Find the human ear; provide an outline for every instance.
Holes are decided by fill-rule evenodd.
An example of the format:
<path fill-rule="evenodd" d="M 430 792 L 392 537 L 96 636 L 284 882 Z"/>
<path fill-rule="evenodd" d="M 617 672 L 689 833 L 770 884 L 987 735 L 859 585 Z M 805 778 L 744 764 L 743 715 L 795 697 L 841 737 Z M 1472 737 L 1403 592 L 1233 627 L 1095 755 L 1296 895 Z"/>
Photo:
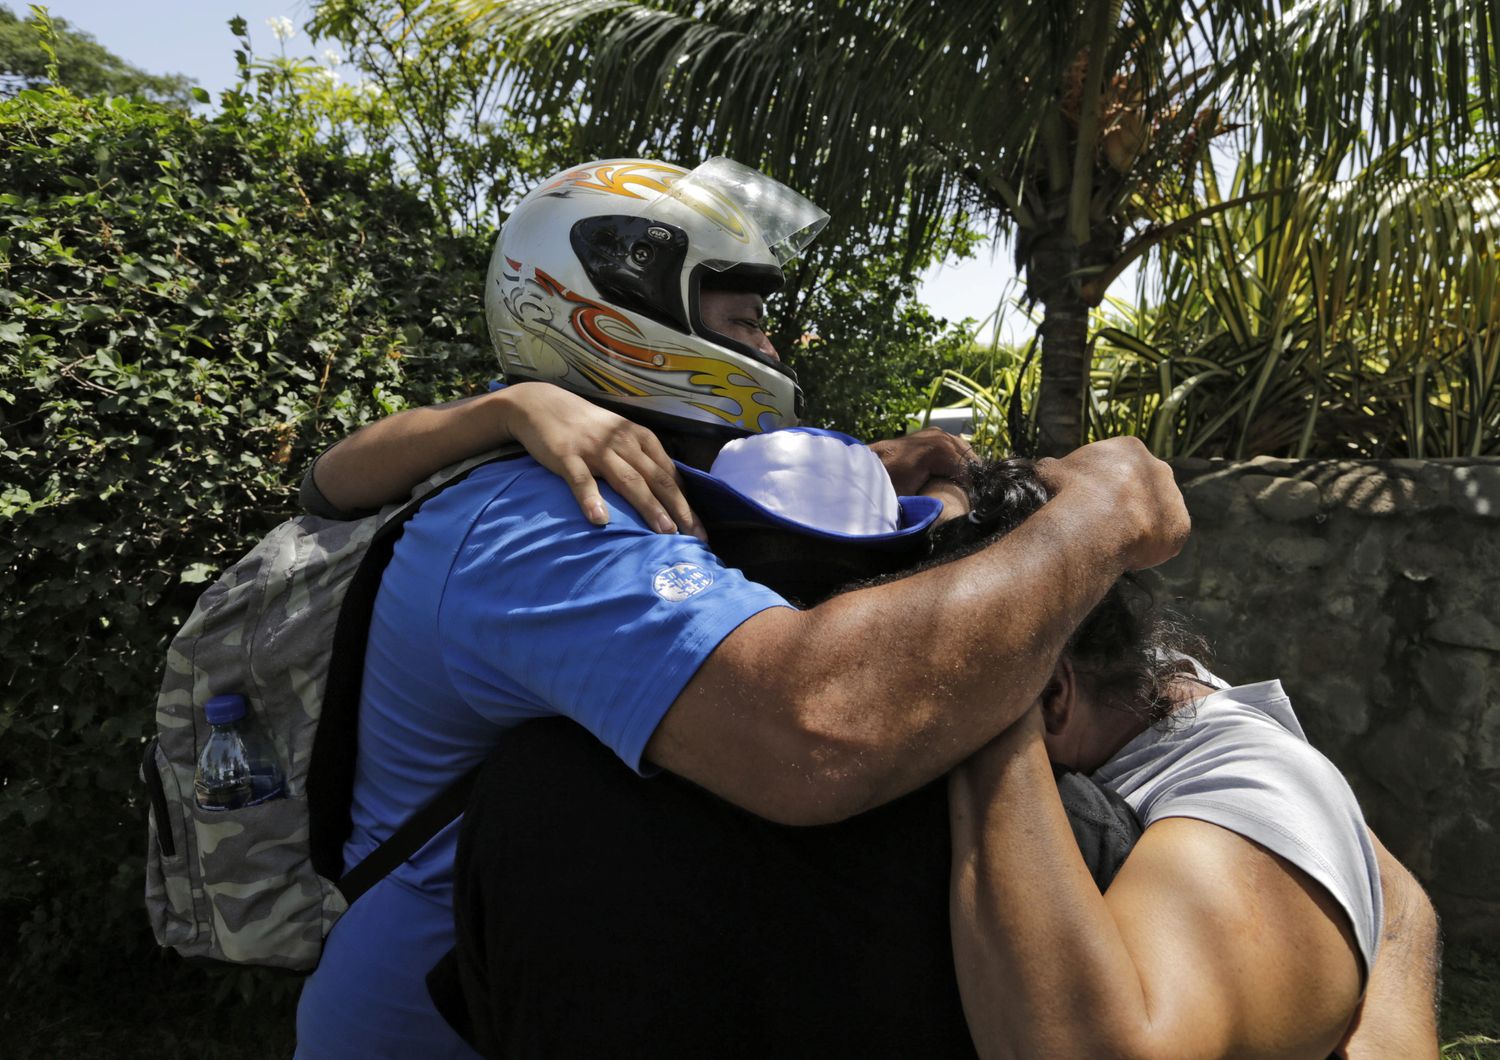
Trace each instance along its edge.
<path fill-rule="evenodd" d="M 1040 700 L 1044 724 L 1048 735 L 1060 735 L 1066 728 L 1073 715 L 1077 702 L 1077 684 L 1075 671 L 1070 661 L 1065 657 L 1060 659 L 1047 685 L 1041 693 Z"/>

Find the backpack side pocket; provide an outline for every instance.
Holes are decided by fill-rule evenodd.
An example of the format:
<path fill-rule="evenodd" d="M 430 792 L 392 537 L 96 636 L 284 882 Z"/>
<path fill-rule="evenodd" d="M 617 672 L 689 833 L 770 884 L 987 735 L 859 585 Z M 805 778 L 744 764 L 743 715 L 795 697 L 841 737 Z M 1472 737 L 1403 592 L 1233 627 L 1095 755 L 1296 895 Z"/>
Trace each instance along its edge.
<path fill-rule="evenodd" d="M 313 871 L 308 848 L 308 814 L 305 799 L 285 796 L 237 809 L 214 811 L 189 804 L 205 899 L 212 919 L 208 956 L 233 963 L 262 965 L 307 972 L 317 965 L 326 931 L 345 905 L 330 883 Z"/>
<path fill-rule="evenodd" d="M 181 793 L 176 775 L 159 746 L 157 738 L 153 737 L 146 746 L 140 774 L 146 790 L 148 806 L 148 839 L 145 904 L 158 943 L 165 947 L 188 948 L 197 940 L 202 917 L 197 905 L 191 871 Z"/>

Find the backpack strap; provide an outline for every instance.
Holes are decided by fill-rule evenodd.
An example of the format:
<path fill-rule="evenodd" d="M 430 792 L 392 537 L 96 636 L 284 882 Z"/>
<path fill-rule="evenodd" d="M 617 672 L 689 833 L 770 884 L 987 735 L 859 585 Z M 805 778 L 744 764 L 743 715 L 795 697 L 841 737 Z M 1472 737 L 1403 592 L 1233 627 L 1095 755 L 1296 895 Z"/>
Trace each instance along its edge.
<path fill-rule="evenodd" d="M 414 814 L 372 852 L 339 879 L 336 886 L 349 905 L 410 857 L 464 812 L 481 768 L 477 766 L 460 777 Z"/>
<path fill-rule="evenodd" d="M 327 685 L 308 767 L 309 839 L 311 861 L 316 872 L 331 881 L 343 878 L 343 847 L 353 829 L 351 812 L 355 770 L 360 693 L 370 624 L 381 579 L 406 524 L 428 500 L 461 481 L 479 466 L 526 455 L 520 446 L 511 446 L 460 466 L 450 475 L 385 518 L 375 533 L 347 589 L 335 629 Z M 426 808 L 418 812 L 424 827 L 414 830 L 402 842 L 417 841 L 391 864 L 364 879 L 360 894 L 431 838 L 460 813 L 467 791 L 462 779 L 433 801 L 445 805 L 450 793 L 462 790 L 456 810 L 440 821 L 441 810 L 428 817 Z M 405 825 L 385 843 L 390 844 L 407 831 Z M 387 844 L 383 844 L 365 860 L 374 859 Z"/>

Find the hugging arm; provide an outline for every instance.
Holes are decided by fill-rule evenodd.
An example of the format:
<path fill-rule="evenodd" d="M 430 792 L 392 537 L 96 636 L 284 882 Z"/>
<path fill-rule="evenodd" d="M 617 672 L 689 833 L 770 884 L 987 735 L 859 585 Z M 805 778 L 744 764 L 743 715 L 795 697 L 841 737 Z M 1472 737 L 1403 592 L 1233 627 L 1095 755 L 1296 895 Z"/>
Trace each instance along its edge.
<path fill-rule="evenodd" d="M 371 509 L 406 497 L 413 487 L 444 467 L 513 441 L 522 444 L 535 459 L 567 482 L 585 516 L 598 525 L 609 520 L 595 480 L 602 477 L 658 531 L 703 534 L 681 491 L 673 464 L 652 432 L 563 389 L 541 382 L 524 382 L 485 394 L 435 406 L 408 410 L 372 423 L 321 454 L 308 475 L 315 492 L 304 491 L 304 506 L 320 494 L 332 511 L 317 511 L 320 515 Z"/>
<path fill-rule="evenodd" d="M 1021 529 L 971 556 L 896 582 L 853 592 L 806 611 L 775 607 L 753 616 L 721 641 L 669 708 L 646 749 L 647 758 L 758 814 L 784 823 L 826 823 L 884 803 L 941 775 L 1012 722 L 1043 686 L 1068 635 L 1124 570 L 1153 566 L 1175 554 L 1187 534 L 1188 517 L 1170 471 L 1134 438 L 1095 443 L 1037 468 L 1054 499 Z M 346 507 L 382 503 L 441 467 L 515 437 L 545 466 L 557 471 L 521 427 L 486 409 L 524 398 L 570 407 L 574 418 L 592 414 L 625 424 L 628 433 L 642 430 L 558 388 L 527 382 L 468 403 L 404 413 L 372 425 L 323 455 L 315 479 L 334 504 Z M 909 477 L 962 473 L 968 449 L 925 433 L 886 444 L 885 460 L 902 457 Z M 580 499 L 593 478 L 585 472 L 564 475 Z M 555 413 L 528 418 L 533 427 L 573 422 Z M 587 459 L 575 452 L 562 466 L 577 470 Z M 648 502 L 620 490 L 638 509 Z"/>
<path fill-rule="evenodd" d="M 1207 822 L 1171 817 L 1149 827 L 1105 895 L 1100 894 L 1084 868 L 1053 785 L 1038 710 L 958 769 L 949 782 L 953 832 L 952 927 L 955 959 L 966 1017 L 982 1057 L 1108 1056 L 1183 1060 L 1224 1055 L 1326 1058 L 1344 1033 L 1360 993 L 1359 959 L 1349 923 L 1331 896 L 1297 869 L 1255 844 Z"/>
<path fill-rule="evenodd" d="M 315 514 L 338 518 L 404 499 L 415 486 L 446 466 L 512 442 L 520 442 L 537 461 L 567 482 L 583 514 L 598 526 L 609 521 L 595 479 L 604 479 L 657 531 L 706 535 L 683 495 L 674 466 L 653 432 L 570 392 L 544 382 L 524 382 L 481 395 L 398 413 L 366 426 L 319 455 L 304 480 L 302 505 Z M 975 456 L 967 443 L 934 427 L 912 435 L 873 444 L 900 494 L 913 495 L 932 477 L 958 479 Z"/>
<path fill-rule="evenodd" d="M 753 616 L 722 641 L 673 703 L 646 748 L 648 759 L 757 814 L 783 823 L 811 824 L 835 821 L 888 801 L 938 777 L 1012 723 L 1042 690 L 1068 637 L 1123 570 L 1155 565 L 1175 553 L 1187 531 L 1187 516 L 1169 470 L 1133 438 L 1095 443 L 1039 468 L 1055 496 L 1017 529 L 969 556 L 893 582 L 847 593 L 805 611 L 776 607 Z"/>

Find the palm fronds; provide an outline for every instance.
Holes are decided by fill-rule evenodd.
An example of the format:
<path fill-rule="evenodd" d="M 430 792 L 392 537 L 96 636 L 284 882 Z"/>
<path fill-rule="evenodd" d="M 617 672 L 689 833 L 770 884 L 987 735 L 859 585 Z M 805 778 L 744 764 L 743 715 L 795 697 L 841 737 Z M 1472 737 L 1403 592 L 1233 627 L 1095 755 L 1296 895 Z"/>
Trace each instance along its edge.
<path fill-rule="evenodd" d="M 1500 451 L 1500 181 L 1477 170 L 1455 176 L 1409 177 L 1389 158 L 1348 181 L 1307 181 L 1286 192 L 1213 217 L 1160 264 L 1160 300 L 1153 306 L 1116 303 L 1097 332 L 1092 405 L 1094 433 L 1140 432 L 1161 455 L 1473 456 Z M 1238 192 L 1268 176 L 1248 168 L 1240 171 Z"/>

